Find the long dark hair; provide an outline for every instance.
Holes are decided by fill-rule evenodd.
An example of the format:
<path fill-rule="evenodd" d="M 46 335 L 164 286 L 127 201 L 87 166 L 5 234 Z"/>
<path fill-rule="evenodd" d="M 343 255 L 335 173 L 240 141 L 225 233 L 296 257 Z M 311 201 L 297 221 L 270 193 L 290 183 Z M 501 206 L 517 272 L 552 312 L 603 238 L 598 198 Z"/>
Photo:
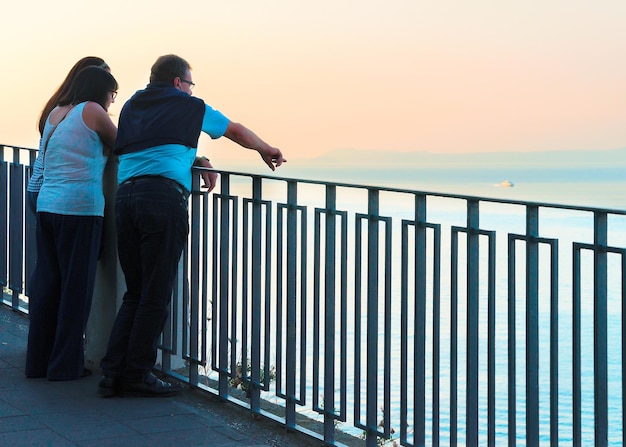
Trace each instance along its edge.
<path fill-rule="evenodd" d="M 101 68 L 95 66 L 91 66 L 85 68 L 78 73 L 67 94 L 59 101 L 58 105 L 63 106 L 71 104 L 74 105 L 87 101 L 95 102 L 99 104 L 106 110 L 106 104 L 109 93 L 118 89 L 118 84 L 114 77 L 107 71 Z"/>
<path fill-rule="evenodd" d="M 96 66 L 105 69 L 105 70 L 110 68 L 103 59 L 99 57 L 88 56 L 81 59 L 70 69 L 65 79 L 52 96 L 48 100 L 41 113 L 38 123 L 38 130 L 42 136 L 46 120 L 52 109 L 58 105 L 61 99 L 68 95 L 72 83 L 80 71 L 86 67 L 91 66 Z"/>

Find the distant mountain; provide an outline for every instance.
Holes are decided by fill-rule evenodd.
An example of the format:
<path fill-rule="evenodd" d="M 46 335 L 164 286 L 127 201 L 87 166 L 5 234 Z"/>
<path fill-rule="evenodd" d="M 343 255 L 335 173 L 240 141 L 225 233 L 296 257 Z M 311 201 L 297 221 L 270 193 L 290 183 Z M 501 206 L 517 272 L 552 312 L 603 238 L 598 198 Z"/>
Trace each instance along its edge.
<path fill-rule="evenodd" d="M 347 149 L 343 150 L 336 150 L 317 157 L 290 161 L 290 165 L 297 165 L 310 167 L 339 168 L 351 167 L 374 168 L 399 168 L 403 169 L 420 168 L 470 168 L 474 167 L 489 168 L 517 167 L 522 168 L 578 168 L 582 167 L 593 168 L 612 167 L 610 168 L 626 167 L 626 148 L 610 150 L 556 151 L 532 152 L 495 152 L 473 153 L 436 153 L 423 151 L 403 152 Z"/>

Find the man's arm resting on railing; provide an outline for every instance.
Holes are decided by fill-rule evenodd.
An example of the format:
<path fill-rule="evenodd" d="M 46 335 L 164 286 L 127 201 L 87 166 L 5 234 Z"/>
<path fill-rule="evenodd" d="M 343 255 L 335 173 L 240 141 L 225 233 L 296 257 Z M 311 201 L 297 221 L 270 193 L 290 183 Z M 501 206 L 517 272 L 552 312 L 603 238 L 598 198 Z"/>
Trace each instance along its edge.
<path fill-rule="evenodd" d="M 211 192 L 215 187 L 217 182 L 218 174 L 212 171 L 204 171 L 204 170 L 200 173 L 204 183 L 203 187 L 208 188 L 208 192 Z M 213 167 L 208 158 L 204 156 L 200 157 L 196 157 L 194 162 L 194 166 L 206 168 L 213 168 Z"/>

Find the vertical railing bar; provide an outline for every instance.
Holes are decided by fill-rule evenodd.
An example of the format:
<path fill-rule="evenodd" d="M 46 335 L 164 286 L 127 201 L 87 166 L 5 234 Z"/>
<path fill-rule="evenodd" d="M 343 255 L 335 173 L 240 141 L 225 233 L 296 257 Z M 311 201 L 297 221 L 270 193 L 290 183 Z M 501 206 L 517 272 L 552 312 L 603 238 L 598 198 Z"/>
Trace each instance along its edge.
<path fill-rule="evenodd" d="M 251 200 L 244 198 L 242 208 L 242 255 L 241 294 L 241 346 L 240 375 L 243 382 L 249 387 L 249 376 L 248 372 L 249 358 L 249 342 L 250 334 L 249 315 L 251 314 L 250 285 L 250 271 L 254 268 L 251 265 L 250 242 L 251 238 L 250 221 L 250 212 Z M 236 373 L 236 364 L 237 356 L 235 351 L 231 357 L 232 367 L 232 371 Z M 233 314 L 232 319 L 237 318 Z"/>
<path fill-rule="evenodd" d="M 336 346 L 335 333 L 336 287 L 335 283 L 336 271 L 336 187 L 327 184 L 325 194 L 325 207 L 326 211 L 325 226 L 325 236 L 324 249 L 325 253 L 324 266 L 324 384 L 324 442 L 333 443 L 335 438 L 334 421 L 335 393 L 335 352 Z"/>
<path fill-rule="evenodd" d="M 595 446 L 600 447 L 608 445 L 608 391 L 607 344 L 607 253 L 606 249 L 607 243 L 607 213 L 598 211 L 594 213 L 594 400 Z"/>
<path fill-rule="evenodd" d="M 409 221 L 402 220 L 401 227 L 401 268 L 400 295 L 400 389 L 400 440 L 403 446 L 408 444 L 407 434 L 408 396 L 408 331 L 408 229 Z"/>
<path fill-rule="evenodd" d="M 222 175 L 220 180 L 221 186 L 221 190 L 219 236 L 219 274 L 220 278 L 219 285 L 220 294 L 219 305 L 219 362 L 218 366 L 219 374 L 219 394 L 222 399 L 228 398 L 228 376 L 227 372 L 228 364 L 229 343 L 228 336 L 228 319 L 229 311 L 228 307 L 229 297 L 228 282 L 230 259 L 229 249 L 231 236 L 229 233 L 230 213 L 230 203 L 229 199 L 230 189 L 230 177 L 227 175 Z"/>
<path fill-rule="evenodd" d="M 189 370 L 189 385 L 194 386 L 198 385 L 199 374 L 198 370 L 199 350 L 199 321 L 200 309 L 198 308 L 200 304 L 200 264 L 196 262 L 191 262 L 191 278 L 189 287 L 190 300 L 183 298 L 183 303 L 190 302 L 189 343 L 189 354 L 190 359 Z M 200 204 L 200 175 L 194 173 L 192 177 L 191 211 L 191 235 L 190 239 L 191 245 L 191 259 L 199 259 L 200 253 L 200 221 L 201 215 L 198 211 Z M 175 322 L 180 321 L 183 326 L 182 330 L 183 338 L 188 334 L 185 328 L 187 311 L 184 311 L 182 318 L 175 318 Z M 187 275 L 181 278 L 183 285 L 187 280 Z M 186 254 L 185 255 L 185 265 L 188 265 Z M 185 341 L 183 347 L 188 346 Z M 177 307 L 175 303 L 173 307 Z"/>
<path fill-rule="evenodd" d="M 366 384 L 367 388 L 366 397 L 366 447 L 376 447 L 378 439 L 378 398 L 377 394 L 378 382 L 378 347 L 377 343 L 378 335 L 378 290 L 379 268 L 379 190 L 372 188 L 368 188 L 368 226 L 367 299 L 367 330 L 366 365 L 367 375 Z"/>
<path fill-rule="evenodd" d="M 362 230 L 361 225 L 362 215 L 357 214 L 355 220 L 355 258 L 354 262 L 355 274 L 354 282 L 355 298 L 355 346 L 354 350 L 355 360 L 355 371 L 354 414 L 355 424 L 357 427 L 365 429 L 361 419 L 361 353 L 362 349 L 361 344 L 361 331 L 362 321 L 361 322 L 362 307 L 362 288 L 361 284 L 362 278 Z"/>
<path fill-rule="evenodd" d="M 25 264 L 24 268 L 25 272 L 25 289 L 24 294 L 29 297 L 30 293 L 29 287 L 36 263 L 36 258 L 37 254 L 36 249 L 36 214 L 29 205 L 27 193 L 25 193 Z M 29 151 L 29 165 L 26 170 L 25 190 L 32 173 L 32 169 L 37 156 L 37 151 Z"/>
<path fill-rule="evenodd" d="M 526 209 L 526 331 L 526 436 L 527 445 L 539 445 L 539 338 L 538 315 L 538 244 L 536 240 L 539 230 L 539 214 L 538 207 L 534 205 L 528 205 Z"/>
<path fill-rule="evenodd" d="M 238 276 L 239 256 L 238 246 L 239 236 L 238 228 L 239 222 L 239 203 L 237 197 L 229 195 L 229 200 L 232 212 L 229 218 L 230 222 L 230 241 L 231 255 L 229 261 L 230 266 L 229 271 L 226 276 L 230 276 L 230 289 L 228 294 L 229 298 L 225 304 L 229 311 L 224 320 L 228 324 L 230 314 L 232 327 L 225 327 L 224 334 L 228 335 L 229 331 L 231 337 L 228 341 L 230 345 L 230 350 L 226 350 L 230 359 L 231 365 L 230 369 L 225 371 L 229 378 L 235 378 L 237 373 L 236 365 L 237 351 L 237 340 L 236 336 L 237 332 L 239 315 L 236 313 L 238 297 L 238 288 L 239 280 Z M 227 360 L 224 367 L 229 365 Z M 245 377 L 245 373 L 241 376 Z"/>
<path fill-rule="evenodd" d="M 391 328 L 392 298 L 391 287 L 392 277 L 391 273 L 392 259 L 392 219 L 389 217 L 383 219 L 385 223 L 385 254 L 384 265 L 385 269 L 384 276 L 385 285 L 384 300 L 384 350 L 384 404 L 383 408 L 384 428 L 385 438 L 391 438 Z"/>
<path fill-rule="evenodd" d="M 208 212 L 209 200 L 209 194 L 203 194 L 202 204 L 203 202 L 202 235 L 203 235 L 202 240 L 203 245 L 202 252 L 202 261 L 203 265 L 202 274 L 203 278 L 202 283 L 202 335 L 203 333 L 201 352 L 201 360 L 206 372 L 207 368 L 208 343 L 208 335 L 209 327 L 208 318 L 209 314 L 208 301 L 208 295 L 209 275 L 208 268 L 209 260 L 208 235 L 209 227 L 208 223 L 210 213 Z"/>
<path fill-rule="evenodd" d="M 572 431 L 573 447 L 580 447 L 582 443 L 581 436 L 581 301 L 580 256 L 580 249 L 577 243 L 573 243 L 573 292 L 572 315 L 573 319 L 572 326 L 573 341 L 572 342 L 573 354 L 572 352 L 573 360 L 572 371 L 573 393 L 572 400 L 573 404 L 572 413 Z"/>
<path fill-rule="evenodd" d="M 313 265 L 313 340 L 312 344 L 313 352 L 313 363 L 312 368 L 313 372 L 312 381 L 312 403 L 313 409 L 319 412 L 323 411 L 319 405 L 319 396 L 320 390 L 319 385 L 320 379 L 319 368 L 320 360 L 320 320 L 321 316 L 320 305 L 320 272 L 321 268 L 320 264 L 321 252 L 321 216 L 322 210 L 315 208 L 314 217 L 314 242 Z"/>
<path fill-rule="evenodd" d="M 9 166 L 9 206 L 8 213 L 11 224 L 8 228 L 8 286 L 12 293 L 12 307 L 17 310 L 20 306 L 20 294 L 23 290 L 24 240 L 23 236 L 25 226 L 24 217 L 24 166 L 20 164 L 19 149 L 13 148 L 13 161 Z"/>
<path fill-rule="evenodd" d="M 288 206 L 278 205 L 277 210 L 277 232 L 276 261 L 277 265 L 276 272 L 276 282 L 277 286 L 276 293 L 276 378 L 276 388 L 277 396 L 287 398 L 288 391 L 283 389 L 283 374 L 289 374 L 288 367 L 283 368 L 283 333 L 285 332 L 283 310 L 283 290 L 282 286 L 283 282 L 283 242 L 284 238 L 283 219 L 284 221 L 283 211 L 287 211 Z"/>
<path fill-rule="evenodd" d="M 0 251 L 6 255 L 0 257 L 0 283 L 4 286 L 9 285 L 8 268 L 8 260 L 6 254 L 9 252 L 8 226 L 10 221 L 8 197 L 10 192 L 9 173 L 9 166 L 5 159 L 5 151 L 6 147 L 2 144 L 0 155 L 3 155 L 0 159 L 0 215 L 1 219 L 0 224 Z M 12 309 L 17 311 L 18 307 L 12 302 Z"/>
<path fill-rule="evenodd" d="M 415 240 L 414 249 L 414 287 L 415 293 L 414 354 L 415 369 L 414 386 L 415 391 L 414 410 L 414 444 L 418 446 L 426 445 L 426 292 L 427 288 L 426 279 L 426 254 L 427 250 L 426 243 L 426 196 L 417 193 L 414 197 Z"/>
<path fill-rule="evenodd" d="M 559 260 L 558 245 L 558 240 L 554 240 L 550 246 L 551 250 L 551 268 L 550 281 L 551 285 L 550 300 L 551 313 L 550 332 L 550 442 L 552 446 L 558 446 L 559 442 L 559 364 L 559 310 L 558 281 L 559 273 L 558 264 Z"/>
<path fill-rule="evenodd" d="M 307 287 L 308 283 L 307 266 L 308 253 L 307 246 L 308 245 L 307 232 L 308 224 L 306 207 L 302 206 L 300 208 L 300 217 L 301 235 L 300 246 L 301 251 L 300 255 L 301 259 L 300 266 L 300 323 L 301 327 L 300 344 L 300 393 L 298 403 L 303 406 L 306 401 L 306 393 L 307 385 L 306 381 L 307 373 Z"/>
<path fill-rule="evenodd" d="M 433 225 L 434 232 L 433 237 L 433 383 L 432 434 L 432 441 L 433 447 L 438 447 L 440 443 L 440 375 L 441 323 L 441 282 L 440 278 L 441 264 L 441 233 L 439 225 Z"/>
<path fill-rule="evenodd" d="M 479 238 L 479 200 L 467 200 L 467 361 L 466 421 L 466 441 L 468 446 L 478 446 L 479 441 L 478 437 L 479 429 L 478 413 L 479 391 Z"/>
<path fill-rule="evenodd" d="M 458 229 L 452 226 L 451 233 L 451 270 L 450 323 L 451 330 L 450 341 L 450 443 L 451 447 L 457 446 L 458 440 L 458 339 L 458 265 L 459 261 L 458 244 Z"/>
<path fill-rule="evenodd" d="M 290 180 L 287 184 L 287 281 L 287 325 L 286 364 L 287 368 L 285 412 L 286 410 L 285 425 L 293 429 L 296 425 L 296 403 L 297 347 L 297 285 L 296 281 L 297 269 L 297 235 L 297 183 Z M 277 285 L 277 289 L 281 289 L 282 280 Z M 282 251 L 278 251 L 277 256 L 282 256 Z M 265 363 L 269 364 L 268 358 Z M 279 326 L 277 321 L 277 330 Z"/>
<path fill-rule="evenodd" d="M 262 205 L 261 201 L 262 195 L 262 181 L 260 176 L 254 176 L 252 180 L 252 194 L 253 198 L 252 211 L 252 226 L 251 235 L 252 243 L 251 252 L 252 269 L 252 276 L 251 293 L 252 297 L 251 318 L 251 381 L 249 386 L 250 394 L 250 406 L 252 411 L 256 413 L 260 412 L 260 390 L 261 344 L 262 324 L 261 317 L 263 312 L 262 291 L 263 290 L 262 283 L 261 266 L 262 256 Z"/>
<path fill-rule="evenodd" d="M 508 372 L 507 376 L 508 380 L 508 443 L 509 447 L 515 447 L 517 435 L 516 388 L 516 376 L 517 372 L 516 367 L 516 247 L 515 249 L 516 237 L 509 233 L 508 238 L 507 269 L 508 267 L 508 294 L 507 305 L 508 361 L 507 366 Z"/>
<path fill-rule="evenodd" d="M 229 373 L 229 377 L 236 378 L 237 370 L 236 366 L 237 354 L 237 336 L 238 321 L 241 317 L 237 312 L 238 293 L 239 289 L 238 287 L 240 280 L 238 272 L 240 254 L 238 249 L 239 245 L 239 234 L 238 230 L 239 220 L 239 202 L 237 198 L 229 195 L 229 199 L 232 206 L 232 216 L 229 217 L 231 223 L 230 228 L 230 238 L 231 256 L 229 260 L 230 266 L 230 273 L 225 276 L 230 276 L 230 291 L 228 296 L 230 296 L 226 303 L 226 308 L 230 309 L 231 323 L 230 331 L 226 327 L 225 334 L 230 333 L 230 359 L 231 365 Z M 224 321 L 228 322 L 228 314 Z M 245 270 L 245 263 L 243 263 L 243 269 Z M 242 377 L 246 376 L 244 371 Z M 245 234 L 241 236 L 245 239 Z M 227 361 L 224 366 L 228 365 Z"/>
<path fill-rule="evenodd" d="M 218 218 L 221 214 L 221 209 L 218 203 L 221 204 L 221 196 L 217 194 L 213 194 L 213 214 L 212 223 L 213 227 L 212 240 L 212 269 L 211 310 L 211 335 L 212 339 L 211 354 L 211 368 L 214 370 L 219 370 L 217 363 L 217 355 L 219 347 L 219 340 L 217 335 L 218 323 L 218 306 L 219 302 L 218 291 L 219 278 L 218 277 L 219 255 L 218 253 L 219 241 L 218 237 L 219 233 Z"/>
<path fill-rule="evenodd" d="M 348 245 L 348 223 L 347 214 L 345 211 L 340 213 L 342 221 L 341 226 L 341 367 L 340 414 L 340 420 L 345 422 L 347 419 L 347 341 L 348 316 L 347 307 L 348 302 L 347 281 L 347 269 L 348 261 L 347 257 Z"/>
<path fill-rule="evenodd" d="M 264 263 L 265 269 L 264 286 L 264 300 L 265 304 L 264 315 L 264 332 L 265 342 L 263 345 L 263 377 L 260 382 L 262 390 L 269 391 L 270 385 L 270 374 L 271 360 L 270 355 L 272 316 L 272 225 L 272 206 L 271 201 L 260 201 L 265 210 L 265 258 Z M 276 287 L 280 287 L 278 283 Z M 295 317 L 294 319 L 294 327 L 295 325 Z M 294 352 L 294 360 L 295 358 L 295 350 Z"/>
<path fill-rule="evenodd" d="M 622 351 L 622 394 L 621 398 L 622 410 L 622 445 L 626 445 L 626 367 L 626 250 L 622 250 L 621 253 L 621 302 L 622 306 L 621 311 L 622 316 L 621 320 L 622 344 L 621 343 Z"/>
<path fill-rule="evenodd" d="M 488 421 L 487 425 L 488 433 L 488 445 L 491 447 L 496 447 L 496 344 L 496 268 L 496 233 L 491 230 L 488 234 L 489 253 L 488 258 L 488 357 Z"/>

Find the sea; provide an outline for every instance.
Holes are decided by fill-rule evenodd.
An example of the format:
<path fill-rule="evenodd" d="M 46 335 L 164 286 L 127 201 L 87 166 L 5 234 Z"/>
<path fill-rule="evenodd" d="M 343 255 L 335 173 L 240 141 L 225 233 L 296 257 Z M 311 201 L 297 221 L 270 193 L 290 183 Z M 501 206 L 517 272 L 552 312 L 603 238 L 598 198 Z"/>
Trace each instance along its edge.
<path fill-rule="evenodd" d="M 469 169 L 437 167 L 427 168 L 412 167 L 374 168 L 352 168 L 346 167 L 336 168 L 302 168 L 286 171 L 290 177 L 303 178 L 333 182 L 349 183 L 400 188 L 423 191 L 494 198 L 516 201 L 516 200 L 615 209 L 622 210 L 626 209 L 626 165 L 622 166 L 593 168 L 583 166 L 560 168 L 533 168 L 521 167 L 473 168 Z"/>

